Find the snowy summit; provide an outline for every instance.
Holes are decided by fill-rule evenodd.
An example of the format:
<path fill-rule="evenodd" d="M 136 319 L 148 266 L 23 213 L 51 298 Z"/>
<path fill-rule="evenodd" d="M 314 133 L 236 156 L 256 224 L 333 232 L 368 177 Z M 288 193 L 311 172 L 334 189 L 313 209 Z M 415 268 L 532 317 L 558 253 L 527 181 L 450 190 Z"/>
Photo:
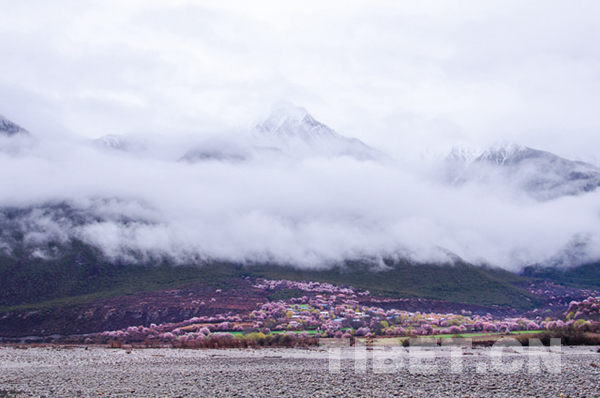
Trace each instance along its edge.
<path fill-rule="evenodd" d="M 296 137 L 308 141 L 312 141 L 323 138 L 338 139 L 343 138 L 332 129 L 314 119 L 305 108 L 297 106 L 287 101 L 280 101 L 274 107 L 269 117 L 263 122 L 255 126 L 256 134 L 259 136 L 287 138 Z"/>

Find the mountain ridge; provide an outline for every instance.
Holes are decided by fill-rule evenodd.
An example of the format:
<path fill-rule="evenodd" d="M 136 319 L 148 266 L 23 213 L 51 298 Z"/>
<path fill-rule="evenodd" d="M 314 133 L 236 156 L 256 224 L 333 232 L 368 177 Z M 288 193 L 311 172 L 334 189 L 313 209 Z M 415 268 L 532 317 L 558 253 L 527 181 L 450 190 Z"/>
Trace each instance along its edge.
<path fill-rule="evenodd" d="M 486 183 L 499 184 L 514 188 L 521 191 L 538 200 L 550 200 L 563 196 L 576 195 L 595 190 L 600 184 L 600 168 L 584 162 L 568 160 L 550 152 L 531 148 L 513 143 L 504 143 L 494 145 L 484 150 L 477 150 L 453 148 L 451 152 L 442 158 L 442 168 L 446 168 L 446 178 L 454 185 L 463 185 L 473 183 Z"/>
<path fill-rule="evenodd" d="M 316 120 L 306 109 L 282 100 L 274 106 L 269 116 L 264 120 L 246 129 L 199 137 L 188 137 L 188 149 L 181 152 L 173 161 L 190 163 L 212 161 L 239 163 L 254 160 L 281 161 L 298 160 L 315 157 L 326 157 L 330 158 L 348 156 L 362 161 L 367 160 L 381 161 L 390 157 L 356 138 L 345 137 L 323 123 Z M 118 135 L 108 134 L 92 141 L 93 145 L 111 151 L 116 151 L 149 157 L 154 147 L 173 144 L 169 142 L 158 142 L 154 136 L 154 142 L 130 134 Z"/>

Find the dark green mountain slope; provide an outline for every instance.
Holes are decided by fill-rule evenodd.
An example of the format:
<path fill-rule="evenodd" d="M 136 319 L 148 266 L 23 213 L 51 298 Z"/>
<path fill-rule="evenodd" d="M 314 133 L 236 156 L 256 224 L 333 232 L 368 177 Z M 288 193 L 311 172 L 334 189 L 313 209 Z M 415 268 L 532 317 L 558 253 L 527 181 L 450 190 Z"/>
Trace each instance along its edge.
<path fill-rule="evenodd" d="M 173 266 L 167 263 L 144 265 L 131 265 L 109 262 L 102 255 L 99 250 L 79 241 L 72 241 L 68 247 L 60 247 L 61 254 L 52 259 L 33 258 L 29 253 L 15 253 L 11 256 L 5 255 L 0 256 L 0 308 L 29 305 L 55 300 L 65 303 L 82 296 L 107 297 L 144 291 L 154 291 L 194 283 L 218 284 L 228 278 L 238 276 L 239 271 L 231 265 L 209 264 L 203 267 L 191 266 Z"/>
<path fill-rule="evenodd" d="M 414 265 L 405 261 L 385 261 L 389 269 L 380 271 L 370 270 L 366 265 L 356 262 L 348 262 L 345 266 L 323 271 L 304 271 L 288 267 L 254 266 L 248 269 L 250 275 L 276 279 L 309 280 L 334 283 L 340 285 L 351 285 L 357 288 L 368 290 L 375 294 L 393 298 L 414 297 L 486 305 L 510 306 L 516 308 L 530 308 L 535 302 L 535 298 L 513 284 L 524 282 L 527 279 L 503 270 L 477 267 L 464 262 L 459 262 L 453 265 L 421 264 Z"/>
<path fill-rule="evenodd" d="M 78 241 L 73 241 L 67 246 L 55 247 L 57 254 L 52 260 L 34 256 L 29 252 L 18 252 L 0 256 L 0 308 L 19 306 L 36 306 L 52 300 L 62 304 L 80 300 L 86 297 L 111 297 L 143 291 L 152 291 L 198 283 L 225 286 L 228 279 L 247 276 L 274 279 L 307 280 L 352 286 L 370 291 L 374 294 L 395 298 L 415 297 L 485 305 L 509 306 L 520 309 L 532 307 L 536 299 L 514 285 L 527 279 L 502 270 L 481 268 L 460 261 L 453 265 L 413 264 L 402 261 L 386 261 L 387 270 L 373 270 L 364 262 L 348 262 L 342 266 L 327 270 L 300 270 L 293 267 L 261 264 L 249 266 L 227 263 L 214 262 L 200 266 L 174 266 L 166 262 L 146 265 L 126 265 L 107 261 L 97 249 Z"/>
<path fill-rule="evenodd" d="M 581 288 L 600 289 L 600 263 L 591 263 L 568 269 L 564 269 L 553 267 L 547 267 L 533 266 L 527 267 L 522 271 L 521 275 L 525 277 L 549 280 L 558 284 Z"/>

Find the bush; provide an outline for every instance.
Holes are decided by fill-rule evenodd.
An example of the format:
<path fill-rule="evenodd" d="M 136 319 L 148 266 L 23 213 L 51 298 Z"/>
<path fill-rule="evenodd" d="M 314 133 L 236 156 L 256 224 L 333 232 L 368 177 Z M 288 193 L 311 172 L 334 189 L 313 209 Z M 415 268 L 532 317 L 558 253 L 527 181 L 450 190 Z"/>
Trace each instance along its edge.
<path fill-rule="evenodd" d="M 561 345 L 569 346 L 570 345 L 600 345 L 600 337 L 585 333 L 579 330 L 569 329 L 563 329 L 563 330 L 533 335 L 519 335 L 516 339 L 524 346 L 528 346 L 529 342 L 529 338 L 536 338 L 540 340 L 544 346 L 550 346 L 551 339 L 556 338 L 561 338 Z"/>
<path fill-rule="evenodd" d="M 122 344 L 123 343 L 119 340 L 112 340 L 114 341 L 110 341 L 110 348 L 121 348 Z"/>
<path fill-rule="evenodd" d="M 170 346 L 174 348 L 195 349 L 237 348 L 283 347 L 318 345 L 318 339 L 309 337 L 307 333 L 302 333 L 298 335 L 291 333 L 271 335 L 265 335 L 261 333 L 253 333 L 243 336 L 236 336 L 234 339 L 232 335 L 226 333 L 217 333 L 208 338 L 192 340 L 194 339 L 173 341 Z"/>

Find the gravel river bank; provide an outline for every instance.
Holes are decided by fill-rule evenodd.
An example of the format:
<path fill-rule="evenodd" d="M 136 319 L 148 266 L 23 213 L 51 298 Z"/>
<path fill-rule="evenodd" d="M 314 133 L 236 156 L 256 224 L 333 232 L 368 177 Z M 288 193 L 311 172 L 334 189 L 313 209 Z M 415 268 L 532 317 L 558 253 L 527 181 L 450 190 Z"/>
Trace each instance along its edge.
<path fill-rule="evenodd" d="M 342 349 L 339 369 L 330 366 L 329 351 L 323 347 L 308 349 L 185 350 L 175 349 L 110 349 L 102 347 L 37 347 L 21 348 L 5 346 L 0 348 L 0 397 L 242 397 L 394 397 L 600 397 L 600 354 L 597 347 L 561 347 L 559 368 L 550 373 L 540 361 L 539 373 L 532 372 L 528 362 L 526 348 L 521 352 L 512 350 L 501 358 L 512 367 L 506 368 L 494 367 L 490 358 L 491 348 L 471 348 L 462 350 L 459 355 L 461 370 L 452 367 L 449 348 L 436 347 L 425 354 L 436 357 L 416 359 L 422 367 L 411 367 L 407 349 L 398 348 L 400 368 L 391 370 L 388 365 L 394 361 L 389 359 L 376 362 L 388 367 L 385 373 L 373 368 L 372 352 L 368 352 L 365 368 L 357 367 L 352 348 Z"/>

